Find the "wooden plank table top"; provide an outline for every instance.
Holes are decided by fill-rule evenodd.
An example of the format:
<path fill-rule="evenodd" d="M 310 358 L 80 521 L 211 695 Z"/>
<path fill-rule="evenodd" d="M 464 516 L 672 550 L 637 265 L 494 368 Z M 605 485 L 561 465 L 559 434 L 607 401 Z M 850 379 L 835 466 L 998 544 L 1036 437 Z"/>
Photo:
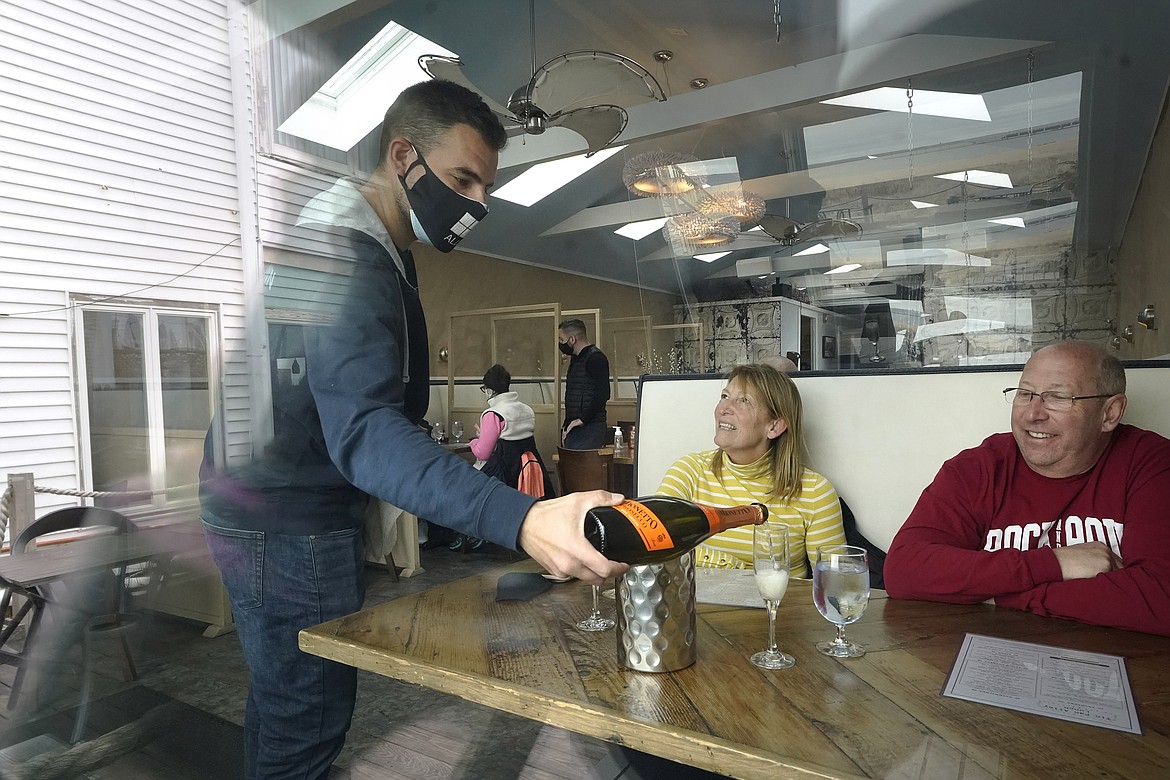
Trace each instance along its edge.
<path fill-rule="evenodd" d="M 701 605 L 697 623 L 698 661 L 675 673 L 651 674 L 627 670 L 618 660 L 615 631 L 584 633 L 572 625 L 589 612 L 590 588 L 578 581 L 557 585 L 529 601 L 495 602 L 496 581 L 505 570 L 537 571 L 528 561 L 394 600 L 301 632 L 299 645 L 307 652 L 590 736 L 738 778 L 881 777 L 1163 777 L 1170 760 L 1170 642 L 1166 638 L 1083 625 L 980 604 L 965 606 L 890 600 L 877 590 L 864 617 L 846 633 L 869 650 L 861 659 L 834 660 L 816 653 L 812 643 L 832 637 L 834 628 L 815 611 L 808 581 L 793 581 L 778 611 L 778 645 L 798 659 L 792 670 L 762 671 L 751 666 L 747 658 L 767 642 L 765 610 Z M 1137 736 L 940 696 L 947 672 L 966 632 L 1125 656 L 1145 735 Z"/>

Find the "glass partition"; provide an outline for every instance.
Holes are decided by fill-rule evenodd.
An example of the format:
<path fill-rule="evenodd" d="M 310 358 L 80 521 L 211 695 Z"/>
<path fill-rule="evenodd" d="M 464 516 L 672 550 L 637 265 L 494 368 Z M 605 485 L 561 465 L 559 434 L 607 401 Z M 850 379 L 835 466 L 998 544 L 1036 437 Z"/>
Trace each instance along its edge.
<path fill-rule="evenodd" d="M 1143 31 L 1170 27 L 1170 5 L 1145 2 L 1109 8 L 1104 24 L 1100 5 L 1083 0 L 1007 4 L 1001 0 L 948 0 L 907 10 L 892 3 L 789 1 L 776 17 L 748 4 L 686 6 L 686 39 L 654 38 L 631 50 L 625 31 L 635 21 L 624 3 L 554 4 L 530 19 L 527 8 L 451 2 L 436 15 L 420 0 L 397 3 L 334 4 L 298 22 L 260 15 L 259 71 L 271 154 L 318 160 L 321 169 L 368 171 L 375 161 L 374 114 L 367 135 L 352 130 L 341 151 L 289 119 L 326 95 L 339 104 L 357 96 L 362 68 L 399 66 L 392 55 L 420 46 L 459 57 L 458 76 L 499 106 L 532 75 L 534 52 L 493 47 L 483 31 L 535 28 L 541 56 L 596 46 L 645 64 L 656 51 L 670 51 L 651 71 L 667 99 L 663 108 L 648 95 L 616 98 L 629 120 L 615 141 L 579 165 L 575 178 L 554 183 L 542 165 L 586 152 L 580 136 L 556 126 L 543 135 L 516 135 L 502 154 L 494 211 L 466 244 L 487 255 L 676 296 L 689 322 L 696 306 L 717 303 L 738 307 L 743 320 L 768 319 L 769 304 L 785 301 L 813 307 L 808 321 L 772 318 L 769 333 L 748 327 L 741 350 L 720 340 L 719 312 L 702 312 L 707 354 L 686 363 L 716 372 L 760 355 L 797 353 L 803 367 L 838 369 L 1016 364 L 1038 346 L 1066 337 L 1098 341 L 1130 359 L 1170 353 L 1167 337 L 1124 330 L 1155 296 L 1135 279 L 1159 280 L 1156 256 L 1123 246 L 1150 247 L 1161 227 L 1150 217 L 1168 197 L 1165 184 L 1138 193 L 1150 150 L 1169 145 L 1162 108 L 1170 79 L 1170 52 Z M 630 333 L 605 335 L 617 377 L 632 376 Z M 677 10 L 655 2 L 639 9 L 639 20 L 664 24 Z M 542 80 L 551 101 L 576 66 L 570 61 Z M 427 76 L 401 57 L 403 83 Z M 565 280 L 557 299 L 581 301 L 573 281 Z M 522 173 L 545 184 L 540 193 L 527 192 Z M 629 381 L 618 379 L 614 397 L 628 397 Z"/>
<path fill-rule="evenodd" d="M 609 341 L 609 348 L 607 352 L 613 374 L 613 399 L 637 399 L 637 378 L 647 370 L 642 363 L 651 352 L 651 317 L 630 317 L 606 319 L 605 325 Z"/>
<path fill-rule="evenodd" d="M 467 432 L 462 441 L 469 440 L 486 405 L 480 388 L 484 374 L 493 364 L 502 364 L 512 376 L 510 391 L 517 392 L 519 399 L 533 408 L 538 417 L 538 430 L 556 430 L 562 374 L 556 336 L 557 325 L 563 317 L 557 304 L 538 305 L 457 312 L 450 316 L 451 344 L 447 359 L 448 371 L 446 409 L 429 412 L 431 422 L 442 421 L 449 431 L 452 423 L 459 420 Z"/>

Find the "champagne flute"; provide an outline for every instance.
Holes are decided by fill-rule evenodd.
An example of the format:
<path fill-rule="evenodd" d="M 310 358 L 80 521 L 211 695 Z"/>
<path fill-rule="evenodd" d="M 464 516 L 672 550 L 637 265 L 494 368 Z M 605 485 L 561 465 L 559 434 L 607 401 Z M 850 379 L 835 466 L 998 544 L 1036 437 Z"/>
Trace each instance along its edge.
<path fill-rule="evenodd" d="M 749 657 L 752 664 L 762 669 L 783 669 L 792 667 L 795 662 L 794 658 L 778 649 L 775 637 L 775 624 L 778 606 L 786 591 L 789 579 L 789 551 L 788 528 L 787 523 L 767 521 L 753 528 L 753 562 L 755 581 L 767 607 L 769 631 L 768 648 Z"/>
<path fill-rule="evenodd" d="M 815 647 L 820 653 L 837 658 L 855 658 L 865 655 L 865 648 L 845 639 L 845 626 L 860 619 L 866 609 L 870 594 L 868 556 L 864 548 L 847 545 L 832 545 L 818 548 L 814 568 L 813 591 L 814 602 L 821 615 L 836 625 L 837 635 L 834 640 L 817 643 Z"/>
<path fill-rule="evenodd" d="M 600 614 L 599 607 L 599 595 L 600 587 L 596 585 L 591 586 L 592 592 L 592 612 L 588 617 L 575 624 L 577 628 L 584 631 L 603 631 L 614 627 L 615 621 L 609 618 L 604 617 Z"/>
<path fill-rule="evenodd" d="M 461 421 L 456 420 L 452 424 L 451 430 L 457 444 L 459 443 L 464 432 L 464 428 Z"/>

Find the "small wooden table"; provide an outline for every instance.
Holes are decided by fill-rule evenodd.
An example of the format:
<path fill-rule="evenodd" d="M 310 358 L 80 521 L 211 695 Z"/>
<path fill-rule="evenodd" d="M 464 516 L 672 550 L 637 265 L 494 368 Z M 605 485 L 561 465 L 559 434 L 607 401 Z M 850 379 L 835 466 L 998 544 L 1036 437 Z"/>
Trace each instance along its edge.
<path fill-rule="evenodd" d="M 518 715 L 737 778 L 880 777 L 1162 777 L 1170 760 L 1170 639 L 1090 626 L 984 605 L 964 606 L 889 600 L 876 591 L 866 615 L 847 634 L 869 649 L 865 657 L 840 661 L 819 655 L 811 645 L 832 635 L 833 627 L 812 607 L 810 583 L 794 580 L 780 608 L 777 627 L 779 646 L 797 658 L 794 669 L 766 673 L 751 666 L 747 658 L 766 644 L 766 613 L 761 609 L 700 606 L 698 624 L 698 661 L 687 669 L 663 675 L 628 671 L 618 662 L 615 632 L 583 633 L 572 625 L 589 611 L 590 588 L 577 581 L 557 586 L 530 601 L 495 602 L 496 580 L 505 570 L 537 570 L 531 561 L 401 598 L 301 632 L 300 647 L 307 652 L 454 695 Z M 966 632 L 1125 656 L 1145 735 L 1136 736 L 943 697 L 939 690 Z"/>
<path fill-rule="evenodd" d="M 97 535 L 42 545 L 21 554 L 0 556 L 0 584 L 42 605 L 19 610 L 0 633 L 0 662 L 18 665 L 28 664 L 30 648 L 34 647 L 34 633 L 39 619 L 37 610 L 44 609 L 39 587 L 66 577 L 94 572 L 153 559 L 170 559 L 177 555 L 207 549 L 204 535 L 201 530 L 178 529 L 172 526 L 153 528 L 143 528 L 131 533 Z M 3 647 L 27 617 L 30 622 L 22 650 L 18 652 Z"/>
<path fill-rule="evenodd" d="M 40 546 L 19 555 L 0 556 L 0 577 L 9 583 L 25 590 L 59 579 L 64 576 L 108 569 L 126 563 L 140 562 L 161 555 L 169 556 L 207 548 L 202 531 L 194 531 L 157 528 L 117 535 L 106 534 Z"/>

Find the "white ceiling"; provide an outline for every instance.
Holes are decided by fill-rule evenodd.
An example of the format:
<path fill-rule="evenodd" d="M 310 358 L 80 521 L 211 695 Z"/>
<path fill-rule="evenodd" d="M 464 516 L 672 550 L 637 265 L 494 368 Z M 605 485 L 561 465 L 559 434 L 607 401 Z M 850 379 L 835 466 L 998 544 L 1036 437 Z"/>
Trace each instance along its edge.
<path fill-rule="evenodd" d="M 862 222 L 865 238 L 896 250 L 920 245 L 923 228 L 952 225 L 969 249 L 975 220 L 1027 214 L 1025 229 L 993 225 L 978 236 L 987 250 L 1061 242 L 1090 253 L 1118 246 L 1165 99 L 1170 57 L 1162 32 L 1170 28 L 1170 3 L 1146 0 L 1107 4 L 1091 0 L 836 0 L 781 0 L 778 42 L 773 0 L 538 0 L 534 19 L 538 62 L 578 48 L 619 52 L 641 63 L 657 77 L 670 98 L 630 108 L 623 151 L 529 208 L 493 198 L 490 216 L 463 245 L 474 251 L 689 295 L 694 282 L 708 276 L 734 275 L 737 262 L 764 256 L 782 274 L 787 251 L 760 233 L 742 234 L 724 257 L 710 264 L 675 254 L 658 233 L 636 242 L 612 234 L 623 223 L 663 216 L 662 204 L 628 195 L 620 180 L 623 162 L 647 150 L 683 151 L 707 158 L 735 157 L 745 188 L 766 198 L 768 211 L 808 222 L 826 211 Z M 280 1 L 271 34 L 305 25 L 328 41 L 343 61 L 391 19 L 461 55 L 467 78 L 500 103 L 532 75 L 529 0 L 363 0 L 353 3 Z M 992 114 L 991 123 L 821 104 L 821 100 L 882 86 L 905 90 L 908 83 L 915 89 L 982 94 Z M 535 162 L 582 151 L 580 138 L 564 130 L 514 138 L 501 157 L 500 187 Z M 938 174 L 977 168 L 1011 174 L 1015 190 L 999 191 L 931 178 Z M 917 209 L 909 200 L 928 201 L 936 194 L 938 209 Z M 675 53 L 666 66 L 653 61 L 660 48 Z M 701 91 L 687 85 L 698 76 L 709 81 Z"/>

